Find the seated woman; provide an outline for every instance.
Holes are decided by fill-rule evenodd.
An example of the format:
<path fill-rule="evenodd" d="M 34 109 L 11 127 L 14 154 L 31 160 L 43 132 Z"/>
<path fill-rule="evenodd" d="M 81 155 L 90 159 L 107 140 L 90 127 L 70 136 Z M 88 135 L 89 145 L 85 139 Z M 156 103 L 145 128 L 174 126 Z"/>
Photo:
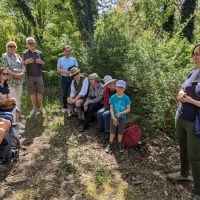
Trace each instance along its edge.
<path fill-rule="evenodd" d="M 103 104 L 104 102 L 104 107 L 97 112 L 97 116 L 98 128 L 95 134 L 96 135 L 98 135 L 100 132 L 105 131 L 106 134 L 104 138 L 106 140 L 108 140 L 110 136 L 110 121 L 111 117 L 110 110 L 110 104 L 108 103 L 111 96 L 116 93 L 116 79 L 112 79 L 112 77 L 108 75 L 107 74 L 104 78 L 104 99 Z"/>
<path fill-rule="evenodd" d="M 84 110 L 86 113 L 86 115 L 83 125 L 83 127 L 78 131 L 83 132 L 88 128 L 89 123 L 90 123 L 94 113 L 94 111 L 97 111 L 103 107 L 103 86 L 102 82 L 101 84 L 98 76 L 96 73 L 92 73 L 94 74 L 89 75 L 89 80 L 91 85 L 89 89 L 89 93 L 85 103 L 84 104 Z"/>
<path fill-rule="evenodd" d="M 4 67 L 0 67 L 0 112 L 12 112 L 13 116 L 13 124 L 11 125 L 17 125 L 17 124 L 19 121 L 19 114 L 16 108 L 16 99 L 12 97 L 12 96 L 9 89 L 7 82 L 8 76 L 8 71 Z"/>
<path fill-rule="evenodd" d="M 0 119 L 0 146 L 6 134 L 9 130 L 11 125 L 9 121 L 10 120 L 8 120 L 1 118 Z M 0 172 L 3 172 L 6 168 L 7 167 L 2 164 L 0 164 Z"/>

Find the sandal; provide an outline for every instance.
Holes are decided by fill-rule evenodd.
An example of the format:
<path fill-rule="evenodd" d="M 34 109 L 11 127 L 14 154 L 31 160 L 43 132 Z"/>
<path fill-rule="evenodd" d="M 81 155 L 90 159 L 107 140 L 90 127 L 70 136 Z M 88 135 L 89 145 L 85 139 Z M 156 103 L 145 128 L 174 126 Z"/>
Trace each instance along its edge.
<path fill-rule="evenodd" d="M 0 164 L 0 172 L 2 172 L 6 170 L 7 169 L 5 165 Z"/>

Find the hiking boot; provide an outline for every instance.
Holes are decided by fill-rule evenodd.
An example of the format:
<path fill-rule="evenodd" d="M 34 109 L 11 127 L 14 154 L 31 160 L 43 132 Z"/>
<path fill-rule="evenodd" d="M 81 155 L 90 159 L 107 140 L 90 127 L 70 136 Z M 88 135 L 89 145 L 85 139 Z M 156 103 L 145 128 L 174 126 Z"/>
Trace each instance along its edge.
<path fill-rule="evenodd" d="M 103 129 L 102 128 L 98 128 L 96 132 L 95 133 L 96 136 L 100 134 L 101 131 L 102 133 Z"/>
<path fill-rule="evenodd" d="M 82 119 L 78 119 L 78 121 L 74 124 L 77 126 L 78 126 L 82 125 L 83 121 Z"/>
<path fill-rule="evenodd" d="M 180 173 L 180 172 L 176 173 L 172 173 L 167 175 L 166 179 L 170 181 L 187 181 L 190 179 L 187 177 L 183 177 Z"/>
<path fill-rule="evenodd" d="M 112 148 L 113 144 L 111 143 L 109 143 L 106 148 L 105 151 L 107 153 L 109 153 Z"/>
<path fill-rule="evenodd" d="M 36 112 L 36 108 L 33 108 L 30 113 L 30 115 L 34 115 Z"/>
<path fill-rule="evenodd" d="M 199 195 L 195 195 L 195 196 L 194 200 L 200 200 L 200 196 Z"/>
<path fill-rule="evenodd" d="M 109 132 L 105 132 L 104 140 L 109 140 L 110 136 L 110 133 Z"/>
<path fill-rule="evenodd" d="M 124 145 L 123 147 L 122 143 L 118 143 L 118 149 L 120 153 L 123 153 L 124 151 Z"/>

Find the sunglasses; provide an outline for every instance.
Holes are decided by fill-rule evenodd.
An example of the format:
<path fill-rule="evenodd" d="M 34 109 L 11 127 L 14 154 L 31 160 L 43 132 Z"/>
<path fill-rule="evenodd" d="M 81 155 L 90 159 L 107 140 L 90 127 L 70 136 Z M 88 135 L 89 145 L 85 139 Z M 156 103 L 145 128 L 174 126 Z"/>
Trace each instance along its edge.
<path fill-rule="evenodd" d="M 31 45 L 36 43 L 26 43 L 30 45 Z"/>
<path fill-rule="evenodd" d="M 80 73 L 77 73 L 72 76 L 74 77 Z"/>
<path fill-rule="evenodd" d="M 1 73 L 5 76 L 6 74 L 8 76 L 10 74 L 6 73 Z"/>
<path fill-rule="evenodd" d="M 16 46 L 7 46 L 10 48 L 16 48 Z"/>

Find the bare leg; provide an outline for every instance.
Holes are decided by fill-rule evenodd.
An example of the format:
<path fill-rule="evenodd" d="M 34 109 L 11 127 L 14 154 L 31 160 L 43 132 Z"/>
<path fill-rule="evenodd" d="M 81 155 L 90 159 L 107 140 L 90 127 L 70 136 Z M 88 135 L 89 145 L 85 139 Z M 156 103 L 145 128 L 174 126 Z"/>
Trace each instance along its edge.
<path fill-rule="evenodd" d="M 119 134 L 118 135 L 118 142 L 121 143 L 122 139 L 123 136 Z"/>
<path fill-rule="evenodd" d="M 115 135 L 116 134 L 110 133 L 110 143 L 112 143 L 114 139 Z"/>
<path fill-rule="evenodd" d="M 41 108 L 43 108 L 43 94 L 39 93 L 38 94 L 38 99 L 40 107 Z"/>
<path fill-rule="evenodd" d="M 36 108 L 36 94 L 31 94 L 31 99 L 33 108 Z"/>

